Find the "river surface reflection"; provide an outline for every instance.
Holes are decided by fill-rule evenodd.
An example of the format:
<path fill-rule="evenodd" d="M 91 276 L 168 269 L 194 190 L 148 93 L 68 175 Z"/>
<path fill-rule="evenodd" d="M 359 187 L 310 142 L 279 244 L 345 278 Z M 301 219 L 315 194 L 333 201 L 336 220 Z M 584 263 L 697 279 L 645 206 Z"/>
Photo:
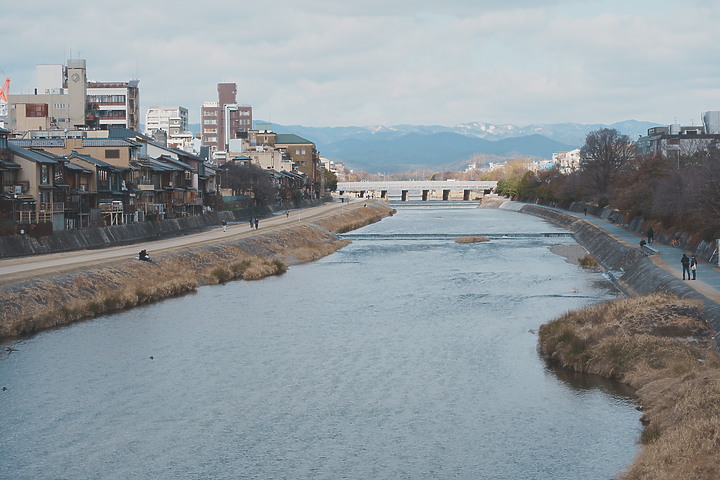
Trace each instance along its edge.
<path fill-rule="evenodd" d="M 475 244 L 456 244 L 451 240 L 360 240 L 319 262 L 293 267 L 282 277 L 201 288 L 198 293 L 44 333 L 8 344 L 19 351 L 0 356 L 0 409 L 1 478 L 26 479 L 49 478 L 448 479 L 610 479 L 632 461 L 640 429 L 639 416 L 630 398 L 609 388 L 577 385 L 549 370 L 536 353 L 537 327 L 562 313 L 613 296 L 612 288 L 597 274 L 589 273 L 550 252 L 550 246 L 574 243 L 571 238 L 513 238 Z M 397 215 L 365 228 L 362 232 L 427 233 L 556 232 L 562 230 L 534 217 L 501 210 L 434 208 L 400 208 Z"/>

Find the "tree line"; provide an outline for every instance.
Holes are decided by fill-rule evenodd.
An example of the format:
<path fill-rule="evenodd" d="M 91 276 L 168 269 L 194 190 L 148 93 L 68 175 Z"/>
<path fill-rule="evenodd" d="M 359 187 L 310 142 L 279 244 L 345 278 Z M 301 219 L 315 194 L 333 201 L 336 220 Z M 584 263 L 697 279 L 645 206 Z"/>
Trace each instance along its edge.
<path fill-rule="evenodd" d="M 601 129 L 588 133 L 580 151 L 580 167 L 568 174 L 561 173 L 557 167 L 539 171 L 529 171 L 523 161 L 510 161 L 499 171 L 488 174 L 485 179 L 498 181 L 497 193 L 521 200 L 539 201 L 545 203 L 556 202 L 563 207 L 575 202 L 582 202 L 610 208 L 633 217 L 639 216 L 663 229 L 687 232 L 709 241 L 720 237 L 720 151 L 712 149 L 685 154 L 679 151 L 670 157 L 658 154 L 640 155 L 634 141 L 614 129 Z"/>

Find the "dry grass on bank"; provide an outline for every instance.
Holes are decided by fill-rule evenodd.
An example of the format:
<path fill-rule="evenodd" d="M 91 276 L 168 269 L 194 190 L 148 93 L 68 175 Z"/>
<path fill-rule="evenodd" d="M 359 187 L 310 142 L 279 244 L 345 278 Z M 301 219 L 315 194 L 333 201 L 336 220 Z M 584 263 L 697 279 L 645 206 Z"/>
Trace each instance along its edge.
<path fill-rule="evenodd" d="M 342 213 L 326 219 L 316 222 L 316 225 L 335 233 L 343 233 L 357 229 L 379 221 L 386 216 L 395 214 L 395 210 L 379 202 L 369 204 L 362 208 L 354 208 L 346 213 Z"/>
<path fill-rule="evenodd" d="M 255 280 L 284 273 L 288 264 L 312 261 L 330 254 L 348 244 L 350 240 L 339 240 L 330 231 L 348 231 L 380 220 L 395 212 L 385 205 L 376 203 L 318 222 L 319 228 L 309 225 L 299 225 L 217 246 L 202 247 L 180 253 L 156 256 L 153 263 L 130 261 L 110 267 L 101 267 L 55 277 L 0 287 L 0 338 L 18 336 L 129 308 L 194 291 L 201 285 L 222 283 L 238 279 Z"/>
<path fill-rule="evenodd" d="M 596 269 L 600 267 L 599 263 L 591 254 L 587 254 L 577 259 L 579 266 L 580 264 L 583 268 L 590 269 Z"/>
<path fill-rule="evenodd" d="M 567 314 L 539 328 L 540 350 L 545 357 L 577 371 L 602 375 L 620 380 L 635 388 L 644 413 L 642 419 L 645 426 L 641 439 L 643 447 L 632 465 L 622 478 L 626 480 L 720 479 L 720 465 L 717 461 L 717 453 L 720 447 L 720 361 L 715 349 L 714 334 L 701 315 L 698 302 L 660 294 L 641 297 L 616 300 Z"/>
<path fill-rule="evenodd" d="M 455 239 L 455 243 L 464 244 L 477 243 L 486 242 L 490 240 L 486 237 L 482 236 L 462 236 L 464 237 L 459 237 Z"/>

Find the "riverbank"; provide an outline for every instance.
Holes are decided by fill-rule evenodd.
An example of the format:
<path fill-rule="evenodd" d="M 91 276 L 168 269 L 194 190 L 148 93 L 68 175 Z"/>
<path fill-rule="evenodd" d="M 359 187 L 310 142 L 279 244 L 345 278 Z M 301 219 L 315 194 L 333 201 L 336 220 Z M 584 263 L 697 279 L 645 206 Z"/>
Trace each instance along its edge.
<path fill-rule="evenodd" d="M 602 375 L 628 384 L 636 391 L 642 410 L 643 431 L 640 440 L 643 447 L 622 477 L 626 480 L 672 480 L 682 478 L 705 480 L 720 478 L 720 470 L 715 461 L 720 442 L 720 366 L 715 337 L 720 318 L 717 302 L 701 294 L 645 257 L 638 248 L 628 246 L 605 231 L 575 216 L 526 204 L 519 211 L 541 217 L 572 230 L 578 243 L 589 251 L 612 276 L 628 297 L 569 313 L 541 327 L 539 331 L 539 350 L 548 361 L 579 372 Z"/>
<path fill-rule="evenodd" d="M 549 361 L 579 372 L 602 375 L 626 383 L 635 389 L 644 413 L 641 420 L 644 426 L 640 441 L 643 446 L 632 465 L 621 477 L 625 480 L 672 480 L 681 479 L 712 480 L 720 478 L 720 465 L 715 461 L 720 447 L 720 361 L 717 354 L 713 331 L 707 325 L 698 301 L 658 294 L 611 301 L 566 314 L 539 329 L 539 347 L 542 354 Z"/>
<path fill-rule="evenodd" d="M 236 279 L 253 280 L 283 273 L 289 265 L 312 261 L 327 255 L 348 244 L 349 240 L 340 239 L 336 234 L 365 226 L 393 214 L 394 210 L 383 203 L 377 202 L 363 207 L 358 206 L 317 220 L 313 223 L 293 224 L 237 239 L 154 256 L 151 263 L 128 260 L 59 275 L 50 276 L 0 287 L 0 295 L 4 299 L 0 308 L 0 338 L 24 335 L 104 314 L 131 308 L 163 299 L 193 292 L 200 286 L 220 283 Z"/>

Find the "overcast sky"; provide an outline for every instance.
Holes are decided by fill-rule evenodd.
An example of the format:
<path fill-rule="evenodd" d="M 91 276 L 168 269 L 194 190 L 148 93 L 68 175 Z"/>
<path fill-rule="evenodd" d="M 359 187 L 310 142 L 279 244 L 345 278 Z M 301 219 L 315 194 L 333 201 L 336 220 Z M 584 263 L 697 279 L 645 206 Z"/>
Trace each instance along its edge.
<path fill-rule="evenodd" d="M 11 79 L 11 93 L 30 93 L 36 85 L 35 64 L 64 64 L 67 58 L 86 58 L 89 81 L 120 81 L 139 78 L 142 121 L 150 105 L 181 105 L 189 109 L 191 123 L 198 123 L 201 103 L 217 99 L 217 82 L 237 82 L 239 103 L 253 105 L 254 118 L 286 125 L 327 126 L 418 124 L 454 125 L 472 121 L 521 125 L 568 122 L 605 124 L 631 119 L 662 123 L 699 124 L 701 112 L 720 109 L 720 3 L 716 0 L 503 0 L 293 0 L 243 1 L 127 0 L 120 2 L 15 0 L 2 7 L 0 74 Z"/>

